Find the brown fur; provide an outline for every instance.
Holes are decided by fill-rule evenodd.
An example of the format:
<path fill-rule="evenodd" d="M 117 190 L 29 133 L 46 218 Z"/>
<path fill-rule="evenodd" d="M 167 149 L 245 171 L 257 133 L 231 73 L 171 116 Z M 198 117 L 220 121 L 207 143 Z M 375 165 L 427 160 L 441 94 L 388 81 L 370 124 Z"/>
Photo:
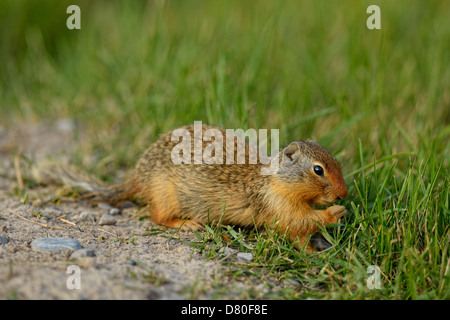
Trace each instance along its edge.
<path fill-rule="evenodd" d="M 341 206 L 332 206 L 324 210 L 315 210 L 314 204 L 329 204 L 348 195 L 347 188 L 338 162 L 315 141 L 295 141 L 280 152 L 280 169 L 277 174 L 264 176 L 260 174 L 261 164 L 225 164 L 226 149 L 224 144 L 224 164 L 174 164 L 171 159 L 171 151 L 180 142 L 171 140 L 171 132 L 162 136 L 146 151 L 138 162 L 130 179 L 123 184 L 111 187 L 109 194 L 100 187 L 97 193 L 101 198 L 102 191 L 105 200 L 115 204 L 130 198 L 138 197 L 142 202 L 150 204 L 152 218 L 155 223 L 169 227 L 193 230 L 201 227 L 209 221 L 220 221 L 224 224 L 246 226 L 262 226 L 266 223 L 279 227 L 281 232 L 286 232 L 298 248 L 305 246 L 309 236 L 317 232 L 321 226 L 337 222 L 345 213 L 345 208 Z M 312 169 L 315 164 L 321 164 L 326 174 L 322 177 L 317 176 Z M 194 126 L 183 127 L 191 133 L 192 160 L 194 156 Z M 238 139 L 226 143 L 245 143 L 246 157 L 252 146 Z M 202 132 L 214 127 L 203 125 Z M 203 149 L 211 142 L 202 142 Z M 219 129 L 222 133 L 225 141 L 226 134 L 223 129 Z M 312 250 L 312 246 L 307 246 L 307 250 Z"/>

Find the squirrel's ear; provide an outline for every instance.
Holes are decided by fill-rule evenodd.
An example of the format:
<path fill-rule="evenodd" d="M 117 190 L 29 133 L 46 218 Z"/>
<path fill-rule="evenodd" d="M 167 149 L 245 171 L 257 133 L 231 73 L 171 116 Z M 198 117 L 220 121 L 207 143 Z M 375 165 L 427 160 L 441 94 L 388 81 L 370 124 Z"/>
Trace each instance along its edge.
<path fill-rule="evenodd" d="M 299 146 L 298 142 L 293 142 L 283 149 L 282 154 L 282 162 L 293 162 L 299 159 L 301 155 L 300 144 Z"/>

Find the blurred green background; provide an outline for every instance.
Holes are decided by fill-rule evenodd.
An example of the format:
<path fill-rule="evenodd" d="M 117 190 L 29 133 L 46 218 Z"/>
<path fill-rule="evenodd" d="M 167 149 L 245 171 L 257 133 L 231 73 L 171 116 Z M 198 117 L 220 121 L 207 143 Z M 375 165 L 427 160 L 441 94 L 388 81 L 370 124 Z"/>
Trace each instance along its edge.
<path fill-rule="evenodd" d="M 227 128 L 280 129 L 280 147 L 296 139 L 315 138 L 334 154 L 342 165 L 351 196 L 342 203 L 349 211 L 344 230 L 336 232 L 336 248 L 317 258 L 297 255 L 284 247 L 270 255 L 261 255 L 261 265 L 277 277 L 291 277 L 300 281 L 312 281 L 307 272 L 313 266 L 323 271 L 313 277 L 324 288 L 310 291 L 327 298 L 449 298 L 450 180 L 449 176 L 450 132 L 450 2 L 445 0 L 377 1 L 343 0 L 277 1 L 257 0 L 199 1 L 137 1 L 101 0 L 91 1 L 1 0 L 0 8 L 0 125 L 9 129 L 20 123 L 49 123 L 60 118 L 74 119 L 80 132 L 80 142 L 70 159 L 105 180 L 115 180 L 118 169 L 131 169 L 140 155 L 161 133 L 198 120 Z M 384 290 L 370 291 L 363 284 L 367 275 L 366 267 L 373 264 L 381 266 Z M 68 30 L 66 8 L 75 3 L 81 8 L 81 30 Z M 381 30 L 368 30 L 366 8 L 374 3 L 381 8 Z M 297 292 L 290 292 L 288 298 L 306 297 Z M 409 157 L 398 155 L 407 152 Z"/>
<path fill-rule="evenodd" d="M 420 140 L 427 144 L 437 138 L 448 138 L 450 118 L 450 74 L 449 62 L 450 42 L 449 2 L 445 1 L 376 1 L 381 9 L 381 30 L 369 30 L 366 26 L 368 1 L 100 1 L 51 1 L 3 0 L 0 4 L 0 110 L 2 123 L 50 120 L 63 117 L 76 119 L 88 134 L 93 148 L 105 157 L 116 153 L 117 164 L 131 166 L 137 157 L 159 133 L 199 120 L 229 128 L 277 128 L 281 130 L 280 146 L 294 139 L 313 137 L 339 155 L 351 171 L 358 138 L 363 142 L 368 158 L 404 151 L 420 151 Z M 81 8 L 81 30 L 68 30 L 66 9 L 72 3 Z M 448 152 L 448 143 L 437 143 L 437 153 Z"/>

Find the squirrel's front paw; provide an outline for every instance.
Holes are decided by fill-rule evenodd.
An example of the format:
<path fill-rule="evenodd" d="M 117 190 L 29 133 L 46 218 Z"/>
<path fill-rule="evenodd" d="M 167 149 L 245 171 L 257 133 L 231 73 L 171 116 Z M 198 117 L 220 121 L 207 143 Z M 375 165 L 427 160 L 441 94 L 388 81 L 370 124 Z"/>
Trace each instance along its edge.
<path fill-rule="evenodd" d="M 346 214 L 346 210 L 344 206 L 335 205 L 327 208 L 327 212 L 332 219 L 334 221 L 331 223 L 337 223 L 337 220 L 344 216 Z"/>

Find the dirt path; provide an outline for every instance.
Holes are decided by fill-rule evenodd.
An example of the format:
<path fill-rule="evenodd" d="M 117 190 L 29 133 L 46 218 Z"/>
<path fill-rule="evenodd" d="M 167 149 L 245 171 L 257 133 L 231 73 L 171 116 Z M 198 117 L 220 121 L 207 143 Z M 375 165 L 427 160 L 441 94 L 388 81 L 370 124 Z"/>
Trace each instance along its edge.
<path fill-rule="evenodd" d="M 172 231 L 161 233 L 149 220 L 136 218 L 139 208 L 131 207 L 118 212 L 106 206 L 92 206 L 81 201 L 62 201 L 57 205 L 53 202 L 37 205 L 30 200 L 25 203 L 14 191 L 18 186 L 17 173 L 13 151 L 19 147 L 23 153 L 34 160 L 59 153 L 72 141 L 73 125 L 70 120 L 64 120 L 53 125 L 24 125 L 10 130 L 0 127 L 0 299 L 179 299 L 241 298 L 237 292 L 251 289 L 264 295 L 263 284 L 251 281 L 231 281 L 227 276 L 230 266 L 225 266 L 217 259 L 206 259 L 190 246 L 170 239 Z M 38 238 L 67 238 L 76 239 L 84 249 L 58 252 L 46 252 L 33 249 L 31 243 Z M 50 199 L 56 188 L 33 188 L 30 198 Z M 109 217 L 113 224 L 99 225 L 102 215 L 110 213 L 116 214 Z M 194 240 L 192 233 L 178 233 L 177 237 L 187 240 Z M 80 269 L 68 273 L 68 267 L 73 265 Z M 76 283 L 80 283 L 80 289 L 69 288 Z"/>

